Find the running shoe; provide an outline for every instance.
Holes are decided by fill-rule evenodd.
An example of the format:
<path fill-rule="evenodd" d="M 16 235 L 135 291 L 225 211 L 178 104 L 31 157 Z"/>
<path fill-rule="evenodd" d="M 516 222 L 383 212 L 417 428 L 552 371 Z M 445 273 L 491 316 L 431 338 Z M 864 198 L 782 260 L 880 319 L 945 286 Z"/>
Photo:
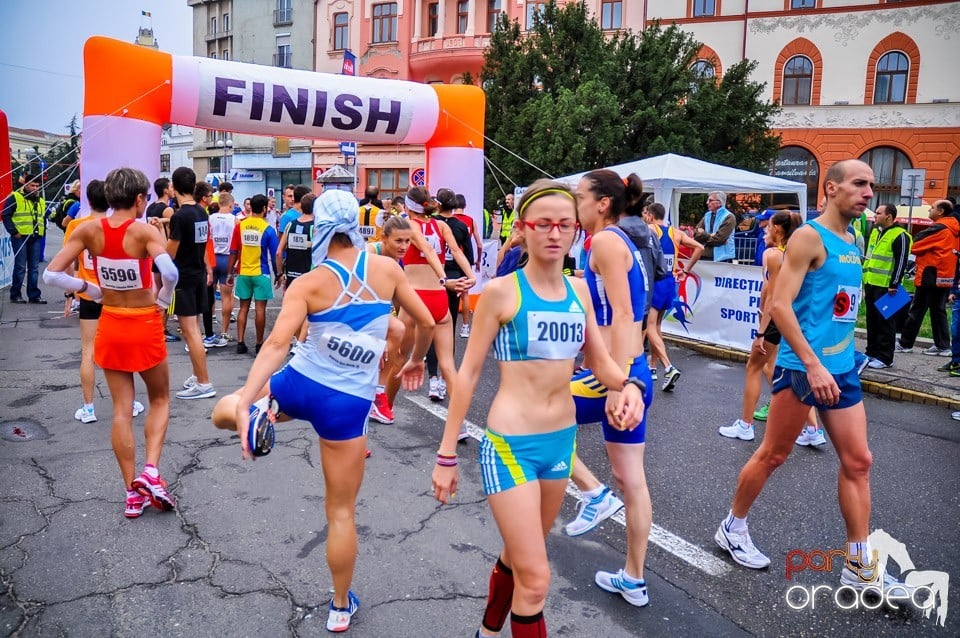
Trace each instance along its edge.
<path fill-rule="evenodd" d="M 394 423 L 394 414 L 387 397 L 386 393 L 378 393 L 376 395 L 369 414 L 369 418 L 384 424 L 390 424 Z"/>
<path fill-rule="evenodd" d="M 85 424 L 90 423 L 97 421 L 94 408 L 92 407 L 88 410 L 83 406 L 75 412 L 75 419 L 80 421 Z"/>
<path fill-rule="evenodd" d="M 262 348 L 263 344 L 264 343 L 258 343 L 256 344 L 255 345 L 255 354 L 259 354 Z"/>
<path fill-rule="evenodd" d="M 264 456 L 270 453 L 275 442 L 275 431 L 273 423 L 279 410 L 277 401 L 272 396 L 268 395 L 251 404 L 249 412 L 249 426 L 247 436 L 248 447 L 254 456 Z"/>
<path fill-rule="evenodd" d="M 568 536 L 578 536 L 589 532 L 602 522 L 613 515 L 624 507 L 623 501 L 614 495 L 608 486 L 604 488 L 600 495 L 589 499 L 582 499 L 579 511 L 575 519 L 564 527 Z"/>
<path fill-rule="evenodd" d="M 445 400 L 447 397 L 447 386 L 445 381 L 442 377 L 438 379 L 438 392 L 440 400 Z"/>
<path fill-rule="evenodd" d="M 857 372 L 858 377 L 862 376 L 863 371 L 868 365 L 872 359 L 872 357 L 869 357 L 864 353 L 855 350 L 854 352 L 855 368 Z"/>
<path fill-rule="evenodd" d="M 471 437 L 467 429 L 466 424 L 461 424 L 460 432 L 459 432 L 457 441 L 459 443 L 468 441 Z"/>
<path fill-rule="evenodd" d="M 960 377 L 960 368 L 955 368 L 949 372 L 949 376 L 952 377 Z"/>
<path fill-rule="evenodd" d="M 595 583 L 602 589 L 608 592 L 615 593 L 619 593 L 629 604 L 639 607 L 645 606 L 649 603 L 649 599 L 645 582 L 643 584 L 628 582 L 622 569 L 617 572 L 613 572 L 597 571 L 595 577 Z"/>
<path fill-rule="evenodd" d="M 209 350 L 205 343 L 205 339 L 201 341 L 204 342 L 204 353 L 206 354 Z M 190 352 L 188 344 L 184 346 L 184 351 L 188 353 Z"/>
<path fill-rule="evenodd" d="M 949 348 L 939 348 L 935 345 L 923 350 L 922 354 L 926 355 L 935 356 L 941 356 L 945 357 L 952 356 L 952 350 Z"/>
<path fill-rule="evenodd" d="M 912 593 L 913 587 L 904 584 L 885 571 L 882 574 L 882 586 L 878 581 L 879 579 L 873 576 L 874 569 L 864 570 L 859 574 L 851 569 L 845 564 L 841 572 L 840 581 L 842 586 L 847 586 L 860 591 L 865 589 L 870 586 L 875 587 L 882 587 L 883 591 L 886 592 L 893 588 L 902 589 L 908 596 Z"/>
<path fill-rule="evenodd" d="M 133 490 L 133 492 L 127 494 L 124 514 L 126 518 L 139 518 L 142 514 L 148 502 L 148 498 Z"/>
<path fill-rule="evenodd" d="M 954 420 L 960 421 L 960 411 L 956 411 L 951 413 L 951 418 Z"/>
<path fill-rule="evenodd" d="M 955 371 L 960 371 L 960 363 L 956 363 L 951 361 L 936 369 L 942 372 L 947 372 L 949 373 Z"/>
<path fill-rule="evenodd" d="M 879 359 L 875 358 L 870 358 L 866 365 L 866 366 L 872 369 L 883 369 L 892 367 L 893 363 L 885 363 Z"/>
<path fill-rule="evenodd" d="M 187 400 L 209 398 L 216 396 L 216 392 L 212 383 L 202 384 L 198 383 L 190 387 L 176 393 L 176 398 Z"/>
<path fill-rule="evenodd" d="M 202 339 L 205 350 L 207 350 L 212 347 L 214 347 L 214 344 L 218 341 L 218 337 L 214 335 L 209 336 Z"/>
<path fill-rule="evenodd" d="M 240 341 L 238 342 L 237 343 L 236 350 L 237 354 L 244 354 L 248 353 L 248 348 L 244 342 Z"/>
<path fill-rule="evenodd" d="M 329 608 L 329 613 L 326 627 L 328 631 L 335 632 L 341 632 L 346 631 L 349 627 L 352 616 L 356 613 L 359 607 L 359 600 L 352 591 L 348 591 L 348 604 L 347 608 L 338 608 L 334 606 L 333 600 L 331 600 Z"/>
<path fill-rule="evenodd" d="M 176 342 L 181 341 L 181 337 L 177 335 L 173 334 L 166 330 L 164 333 L 166 343 L 167 342 Z"/>
<path fill-rule="evenodd" d="M 812 431 L 806 426 L 796 440 L 796 444 L 802 446 L 820 446 L 827 443 L 822 427 Z"/>
<path fill-rule="evenodd" d="M 755 432 L 753 424 L 749 424 L 738 418 L 731 426 L 723 426 L 718 429 L 719 434 L 727 438 L 733 438 L 748 441 L 754 440 L 755 436 Z"/>
<path fill-rule="evenodd" d="M 757 420 L 766 421 L 769 413 L 770 403 L 769 400 L 764 406 L 756 410 L 753 415 L 754 419 Z"/>
<path fill-rule="evenodd" d="M 187 389 L 197 384 L 197 378 L 195 375 L 191 375 L 183 382 L 182 387 L 183 389 Z"/>
<path fill-rule="evenodd" d="M 672 366 L 664 371 L 664 380 L 662 386 L 662 390 L 665 392 L 672 392 L 678 381 L 681 375 L 681 371 Z"/>
<path fill-rule="evenodd" d="M 439 392 L 439 380 L 437 376 L 433 376 L 429 378 L 428 392 L 429 400 L 437 402 L 441 400 Z"/>
<path fill-rule="evenodd" d="M 145 470 L 140 476 L 133 480 L 131 487 L 142 496 L 146 497 L 150 500 L 150 504 L 156 509 L 170 511 L 175 508 L 175 502 L 173 498 L 166 490 L 167 484 L 165 480 L 161 477 L 153 478 Z"/>
<path fill-rule="evenodd" d="M 750 537 L 749 532 L 745 530 L 742 534 L 730 531 L 725 528 L 725 521 L 722 520 L 714 538 L 717 545 L 728 552 L 733 560 L 739 564 L 752 569 L 762 569 L 769 566 L 770 560 L 755 547 Z"/>
<path fill-rule="evenodd" d="M 470 325 L 468 324 L 464 324 L 461 328 L 459 335 L 462 338 L 469 338 L 470 334 Z"/>
<path fill-rule="evenodd" d="M 906 348 L 901 345 L 898 340 L 895 345 L 895 352 L 902 353 L 910 353 L 914 352 L 914 347 Z"/>
<path fill-rule="evenodd" d="M 658 379 L 658 373 L 657 368 L 651 366 L 650 371 L 652 381 L 657 381 Z"/>
<path fill-rule="evenodd" d="M 145 408 L 141 402 L 134 400 L 132 408 L 132 416 L 135 417 L 144 412 Z"/>
<path fill-rule="evenodd" d="M 235 311 L 234 313 L 231 314 L 230 319 L 230 323 L 236 323 L 237 319 L 237 315 Z"/>

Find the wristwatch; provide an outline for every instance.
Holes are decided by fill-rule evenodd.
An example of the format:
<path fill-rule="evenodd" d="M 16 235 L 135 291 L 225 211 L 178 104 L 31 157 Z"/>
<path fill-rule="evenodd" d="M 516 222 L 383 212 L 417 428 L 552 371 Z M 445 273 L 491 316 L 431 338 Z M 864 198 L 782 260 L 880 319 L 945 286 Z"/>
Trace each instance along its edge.
<path fill-rule="evenodd" d="M 441 286 L 445 286 L 447 279 L 442 277 L 440 278 L 439 279 L 439 283 Z"/>
<path fill-rule="evenodd" d="M 623 384 L 624 389 L 628 384 L 632 384 L 639 388 L 641 394 L 645 393 L 646 389 L 646 384 L 640 379 L 636 377 L 628 377 Z"/>

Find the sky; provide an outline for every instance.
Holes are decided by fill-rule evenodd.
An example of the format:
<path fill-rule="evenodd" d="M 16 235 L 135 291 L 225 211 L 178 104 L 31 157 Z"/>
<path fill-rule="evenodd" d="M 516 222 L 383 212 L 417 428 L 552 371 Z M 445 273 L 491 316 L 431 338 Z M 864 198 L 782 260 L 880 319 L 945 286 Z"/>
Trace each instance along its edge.
<path fill-rule="evenodd" d="M 185 0 L 34 0 L 30 2 L 0 0 L 0 22 L 5 28 L 0 44 L 0 109 L 5 111 L 10 127 L 33 128 L 63 135 L 72 116 L 82 117 L 83 99 L 83 73 L 82 54 L 84 42 L 93 35 L 104 35 L 131 43 L 136 38 L 142 19 L 144 26 L 152 26 L 161 51 L 192 56 L 192 11 Z M 151 18 L 141 18 L 141 11 L 151 12 Z"/>

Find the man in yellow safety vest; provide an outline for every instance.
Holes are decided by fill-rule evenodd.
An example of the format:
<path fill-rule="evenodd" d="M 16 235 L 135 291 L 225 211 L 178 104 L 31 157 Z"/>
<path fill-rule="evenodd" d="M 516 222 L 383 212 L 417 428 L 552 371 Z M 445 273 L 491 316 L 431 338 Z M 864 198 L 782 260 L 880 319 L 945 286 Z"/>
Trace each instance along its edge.
<path fill-rule="evenodd" d="M 39 177 L 26 173 L 22 188 L 11 193 L 4 202 L 2 209 L 2 221 L 11 238 L 14 261 L 10 299 L 14 303 L 28 303 L 22 296 L 22 290 L 25 273 L 27 276 L 27 295 L 30 303 L 47 304 L 46 300 L 42 299 L 38 283 L 42 244 L 45 228 L 46 203 L 39 193 Z"/>

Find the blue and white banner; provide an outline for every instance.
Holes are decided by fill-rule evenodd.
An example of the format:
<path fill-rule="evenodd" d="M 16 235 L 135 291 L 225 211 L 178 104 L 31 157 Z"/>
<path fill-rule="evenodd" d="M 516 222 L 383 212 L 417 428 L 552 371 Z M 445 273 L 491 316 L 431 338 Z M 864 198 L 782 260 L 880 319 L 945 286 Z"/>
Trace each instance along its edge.
<path fill-rule="evenodd" d="M 11 238 L 4 226 L 0 225 L 0 289 L 9 288 L 12 284 L 12 276 L 14 265 L 14 257 Z"/>

